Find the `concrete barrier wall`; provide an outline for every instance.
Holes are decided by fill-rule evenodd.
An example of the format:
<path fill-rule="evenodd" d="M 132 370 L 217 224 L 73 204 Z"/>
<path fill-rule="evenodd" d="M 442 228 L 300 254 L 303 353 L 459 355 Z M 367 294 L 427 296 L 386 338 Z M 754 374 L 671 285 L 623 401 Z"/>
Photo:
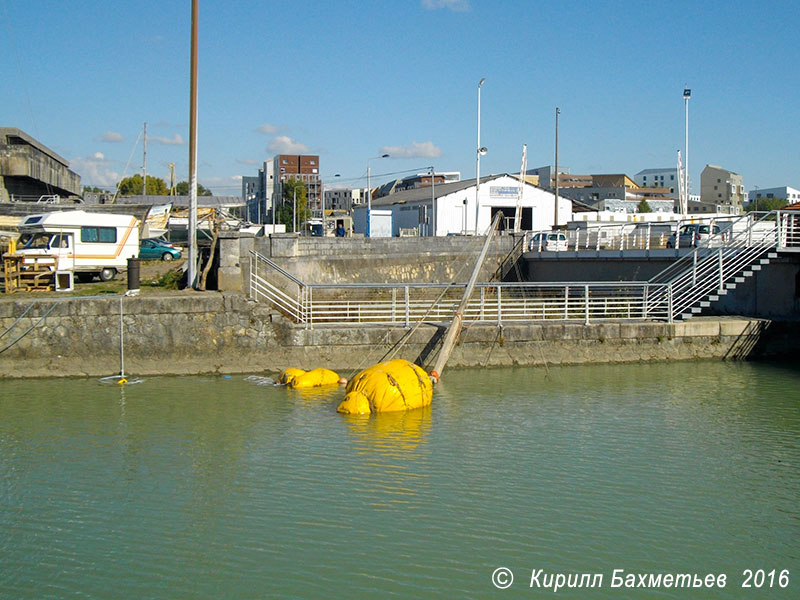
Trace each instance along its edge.
<path fill-rule="evenodd" d="M 219 373 L 276 373 L 290 365 L 303 368 L 329 367 L 347 374 L 377 361 L 407 334 L 407 330 L 376 327 L 323 328 L 307 329 L 290 324 L 267 307 L 243 299 L 240 295 L 208 292 L 155 297 L 122 298 L 125 373 L 139 375 Z M 518 365 L 542 365 L 667 360 L 741 358 L 795 353 L 800 342 L 800 324 L 731 318 L 694 320 L 684 323 L 610 323 L 589 325 L 556 323 L 507 324 L 500 328 L 490 325 L 472 325 L 464 331 L 447 368 Z M 120 297 L 92 299 L 40 300 L 21 318 L 34 300 L 27 297 L 0 301 L 0 358 L 0 377 L 103 376 L 120 373 Z M 423 325 L 414 331 L 398 356 L 423 363 L 432 359 L 444 329 Z M 32 326 L 31 332 L 7 349 L 10 343 Z"/>
<path fill-rule="evenodd" d="M 271 259 L 300 280 L 309 283 L 425 283 L 452 281 L 467 282 L 485 238 L 469 236 L 457 236 L 434 238 L 330 238 L 297 237 L 292 235 L 278 235 L 262 238 L 246 238 L 231 234 L 221 237 L 220 252 L 219 283 L 221 291 L 247 291 L 249 277 L 249 254 L 252 249 Z M 489 279 L 514 246 L 514 236 L 500 236 L 494 240 L 481 274 L 481 279 Z"/>

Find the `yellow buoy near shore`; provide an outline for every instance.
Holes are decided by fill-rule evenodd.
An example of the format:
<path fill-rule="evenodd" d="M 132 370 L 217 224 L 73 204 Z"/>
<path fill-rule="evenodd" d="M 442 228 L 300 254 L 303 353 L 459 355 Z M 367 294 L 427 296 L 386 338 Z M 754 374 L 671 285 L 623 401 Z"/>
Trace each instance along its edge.
<path fill-rule="evenodd" d="M 409 410 L 429 405 L 432 400 L 433 390 L 430 378 L 422 368 L 406 360 L 399 359 L 377 364 L 363 371 L 352 378 L 346 389 L 345 397 L 338 407 L 338 412 L 348 414 L 365 414 Z"/>
<path fill-rule="evenodd" d="M 306 373 L 306 371 L 302 369 L 290 367 L 284 370 L 281 374 L 279 378 L 279 383 L 285 385 L 289 385 L 293 379 L 299 375 L 302 375 Z"/>
<path fill-rule="evenodd" d="M 287 381 L 287 385 L 294 389 L 309 388 L 330 385 L 335 385 L 339 384 L 340 376 L 335 372 L 331 370 L 322 368 L 318 368 L 307 372 L 296 369 L 293 371 L 301 371 L 298 373 L 294 373 L 292 377 Z M 284 374 L 289 370 L 291 369 L 287 369 Z M 283 379 L 283 373 L 281 378 Z"/>

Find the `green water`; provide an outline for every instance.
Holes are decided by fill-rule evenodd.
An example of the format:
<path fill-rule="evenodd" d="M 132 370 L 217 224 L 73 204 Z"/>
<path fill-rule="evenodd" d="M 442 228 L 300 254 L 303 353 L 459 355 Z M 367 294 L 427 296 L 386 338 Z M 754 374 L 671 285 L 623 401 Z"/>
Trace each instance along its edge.
<path fill-rule="evenodd" d="M 702 362 L 694 363 L 537 369 L 447 370 L 430 409 L 368 418 L 345 417 L 334 412 L 342 391 L 304 393 L 257 384 L 243 377 L 162 377 L 122 388 L 92 380 L 0 381 L 0 598 L 476 598 L 553 596 L 571 598 L 800 598 L 800 369 L 766 364 Z M 726 589 L 611 589 L 614 568 L 630 573 L 726 573 Z M 602 587 L 553 591 L 528 587 L 533 569 L 551 573 L 603 573 Z M 789 586 L 745 590 L 741 588 L 744 569 L 789 570 Z M 498 566 L 512 570 L 515 581 L 509 590 L 496 590 L 490 577 Z"/>

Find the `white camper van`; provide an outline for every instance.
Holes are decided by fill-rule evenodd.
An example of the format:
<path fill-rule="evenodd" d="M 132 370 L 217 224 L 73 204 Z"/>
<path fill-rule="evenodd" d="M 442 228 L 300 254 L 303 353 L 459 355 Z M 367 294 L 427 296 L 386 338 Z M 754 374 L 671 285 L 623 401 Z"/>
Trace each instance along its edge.
<path fill-rule="evenodd" d="M 29 256 L 40 265 L 45 264 L 52 260 L 54 271 L 71 271 L 76 273 L 81 281 L 89 281 L 96 275 L 103 281 L 113 280 L 118 272 L 126 269 L 128 258 L 137 257 L 139 252 L 139 222 L 134 216 L 103 213 L 90 213 L 80 210 L 28 215 L 19 224 L 20 238 L 17 250 L 17 255 Z"/>

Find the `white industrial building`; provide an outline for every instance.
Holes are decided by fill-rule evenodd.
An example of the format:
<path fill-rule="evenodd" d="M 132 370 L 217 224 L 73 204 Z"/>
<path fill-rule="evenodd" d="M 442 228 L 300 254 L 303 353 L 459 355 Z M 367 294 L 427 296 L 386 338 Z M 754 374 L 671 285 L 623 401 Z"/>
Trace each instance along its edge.
<path fill-rule="evenodd" d="M 520 196 L 520 180 L 515 176 L 501 174 L 481 178 L 476 212 L 476 180 L 463 181 L 400 191 L 385 197 L 373 200 L 371 204 L 371 237 L 410 235 L 426 236 L 471 233 L 483 234 L 488 228 L 497 211 L 502 210 L 505 218 L 500 227 L 513 230 L 517 204 L 521 207 L 520 230 L 544 230 L 552 228 L 556 219 L 555 194 L 524 182 Z M 353 215 L 355 233 L 366 233 L 367 205 L 354 206 Z M 572 219 L 572 201 L 560 196 L 558 204 L 558 225 L 564 225 Z"/>
<path fill-rule="evenodd" d="M 783 187 L 767 188 L 748 191 L 748 202 L 754 202 L 756 198 L 761 199 L 783 199 L 787 201 L 787 204 L 794 204 L 800 202 L 800 190 L 787 186 L 781 186 Z"/>

